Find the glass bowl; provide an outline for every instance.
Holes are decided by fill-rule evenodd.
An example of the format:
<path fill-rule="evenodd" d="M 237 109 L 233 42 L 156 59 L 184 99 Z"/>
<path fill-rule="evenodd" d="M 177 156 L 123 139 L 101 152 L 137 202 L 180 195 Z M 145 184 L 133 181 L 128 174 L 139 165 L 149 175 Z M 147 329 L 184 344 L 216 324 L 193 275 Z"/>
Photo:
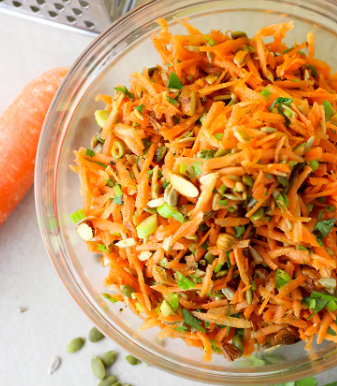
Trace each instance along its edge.
<path fill-rule="evenodd" d="M 161 61 L 152 46 L 150 36 L 158 27 L 155 21 L 158 17 L 163 17 L 170 22 L 172 32 L 185 33 L 183 28 L 173 19 L 189 16 L 192 24 L 206 33 L 211 29 L 234 30 L 244 30 L 251 36 L 262 27 L 269 24 L 293 20 L 296 26 L 287 36 L 286 42 L 291 45 L 296 37 L 300 43 L 304 41 L 309 30 L 315 33 L 317 57 L 328 61 L 331 66 L 337 68 L 336 34 L 337 3 L 329 0 L 218 0 L 159 0 L 148 2 L 116 22 L 92 43 L 72 67 L 56 96 L 46 118 L 38 150 L 35 186 L 37 213 L 43 239 L 52 261 L 62 280 L 77 303 L 103 332 L 136 356 L 150 364 L 183 377 L 218 385 L 266 385 L 281 383 L 319 373 L 337 365 L 336 344 L 314 345 L 312 351 L 305 351 L 303 343 L 276 349 L 272 361 L 250 360 L 243 359 L 230 364 L 221 355 L 215 355 L 212 363 L 202 363 L 203 351 L 187 347 L 184 342 L 177 339 L 165 341 L 161 346 L 156 338 L 157 329 L 137 333 L 141 320 L 120 303 L 108 304 L 100 295 L 104 290 L 103 281 L 109 270 L 102 267 L 97 256 L 87 251 L 86 245 L 79 237 L 68 215 L 81 207 L 78 177 L 68 168 L 74 161 L 73 149 L 88 145 L 92 136 L 97 130 L 93 112 L 103 105 L 94 101 L 96 94 L 111 94 L 118 83 L 128 85 L 129 76 L 133 70 L 141 71 L 144 66 L 151 67 Z"/>

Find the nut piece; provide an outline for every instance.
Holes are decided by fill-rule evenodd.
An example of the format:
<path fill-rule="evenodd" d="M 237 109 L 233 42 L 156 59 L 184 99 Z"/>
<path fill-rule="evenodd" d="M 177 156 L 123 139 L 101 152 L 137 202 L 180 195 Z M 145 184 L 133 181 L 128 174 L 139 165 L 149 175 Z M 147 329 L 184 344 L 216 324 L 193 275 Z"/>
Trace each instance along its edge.
<path fill-rule="evenodd" d="M 219 249 L 221 249 L 226 252 L 234 248 L 237 243 L 238 242 L 236 238 L 231 235 L 224 233 L 220 233 L 222 234 L 219 234 L 217 239 L 216 244 Z"/>
<path fill-rule="evenodd" d="M 199 192 L 195 185 L 193 184 L 180 174 L 171 172 L 169 175 L 169 179 L 171 183 L 173 188 L 182 195 L 186 197 L 190 197 L 193 198 L 198 196 Z"/>
<path fill-rule="evenodd" d="M 84 241 L 88 241 L 92 239 L 94 235 L 94 229 L 92 226 L 92 225 L 91 221 L 87 220 L 78 225 L 76 229 L 79 235 Z"/>
<path fill-rule="evenodd" d="M 173 278 L 168 275 L 165 269 L 159 266 L 155 265 L 154 265 L 152 269 L 152 273 L 154 278 L 157 283 L 170 284 L 176 285 L 174 284 L 176 284 Z"/>
<path fill-rule="evenodd" d="M 149 259 L 152 255 L 152 253 L 148 251 L 142 251 L 138 257 L 139 260 L 141 261 L 145 261 Z"/>
<path fill-rule="evenodd" d="M 164 198 L 160 197 L 162 198 L 157 198 L 152 200 L 148 202 L 147 206 L 150 208 L 155 208 L 163 205 L 165 202 Z"/>
<path fill-rule="evenodd" d="M 283 345 L 291 345 L 296 343 L 301 340 L 300 339 L 296 329 L 289 326 L 281 330 L 277 333 L 274 335 L 270 335 L 267 337 L 267 341 L 263 344 L 263 348 L 270 348 Z"/>
<path fill-rule="evenodd" d="M 220 194 L 216 193 L 213 198 L 212 206 L 212 210 L 215 211 L 222 209 L 224 207 L 218 202 L 222 199 L 221 198 Z"/>
<path fill-rule="evenodd" d="M 116 243 L 115 246 L 120 247 L 118 248 L 123 248 L 132 247 L 136 245 L 136 242 L 134 238 L 128 238 L 123 240 L 122 240 Z"/>
<path fill-rule="evenodd" d="M 241 351 L 233 345 L 228 343 L 222 343 L 223 351 L 224 356 L 228 361 L 233 362 L 233 361 L 241 356 Z"/>

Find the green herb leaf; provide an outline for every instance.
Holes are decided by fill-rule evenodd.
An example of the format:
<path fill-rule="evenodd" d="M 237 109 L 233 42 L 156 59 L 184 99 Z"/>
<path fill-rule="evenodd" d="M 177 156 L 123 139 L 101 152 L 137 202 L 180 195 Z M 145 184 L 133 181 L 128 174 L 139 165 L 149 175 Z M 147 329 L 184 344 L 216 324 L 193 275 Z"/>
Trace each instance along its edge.
<path fill-rule="evenodd" d="M 278 291 L 283 285 L 284 285 L 288 282 L 292 280 L 291 279 L 288 273 L 280 269 L 278 269 L 277 268 L 275 277 L 276 281 L 276 286 Z"/>
<path fill-rule="evenodd" d="M 264 96 L 267 101 L 269 99 L 271 94 L 272 94 L 271 91 L 270 92 L 268 85 L 267 87 L 263 89 L 260 93 L 260 95 Z"/>
<path fill-rule="evenodd" d="M 199 324 L 200 322 L 192 315 L 185 309 L 182 310 L 185 324 L 200 331 L 205 332 L 205 329 Z"/>
<path fill-rule="evenodd" d="M 97 249 L 102 252 L 105 252 L 107 249 L 107 247 L 103 244 L 97 244 Z"/>
<path fill-rule="evenodd" d="M 134 122 L 133 122 L 132 126 L 135 127 L 141 124 Z"/>
<path fill-rule="evenodd" d="M 335 219 L 327 219 L 329 220 L 317 221 L 314 230 L 316 230 L 321 234 L 322 238 L 323 238 L 327 237 L 330 233 L 330 232 L 334 225 L 335 221 Z"/>
<path fill-rule="evenodd" d="M 216 341 L 214 340 L 210 340 L 211 345 L 212 347 L 212 351 L 216 353 L 220 353 L 218 354 L 222 353 L 222 350 L 216 346 Z"/>
<path fill-rule="evenodd" d="M 168 86 L 168 88 L 181 89 L 182 89 L 183 86 L 180 81 L 177 75 L 173 72 L 171 72 L 170 75 Z"/>
<path fill-rule="evenodd" d="M 115 87 L 114 90 L 124 93 L 125 95 L 131 99 L 134 99 L 135 98 L 134 94 L 129 92 L 127 88 L 124 86 L 120 86 L 122 87 Z"/>
<path fill-rule="evenodd" d="M 133 108 L 135 109 L 133 110 L 140 110 L 138 111 L 143 112 L 143 108 L 146 106 L 142 104 Z"/>
<path fill-rule="evenodd" d="M 177 272 L 178 281 L 177 284 L 178 287 L 183 289 L 186 290 L 192 289 L 195 288 L 195 284 L 194 283 L 179 272 Z"/>
<path fill-rule="evenodd" d="M 86 149 L 86 155 L 92 158 L 95 156 L 95 152 L 94 151 L 90 149 Z"/>
<path fill-rule="evenodd" d="M 317 386 L 318 384 L 317 380 L 313 377 L 308 377 L 310 378 L 306 378 L 299 381 L 297 381 L 296 386 Z"/>
<path fill-rule="evenodd" d="M 195 175 L 197 176 L 201 174 L 202 174 L 202 170 L 199 168 L 198 164 L 202 164 L 203 163 L 198 163 L 194 162 L 193 165 Z"/>
<path fill-rule="evenodd" d="M 249 45 L 248 46 L 244 46 L 243 45 L 242 50 L 250 53 L 255 52 L 255 51 L 254 47 L 253 47 Z"/>
<path fill-rule="evenodd" d="M 280 97 L 276 99 L 275 100 L 272 104 L 269 109 L 269 111 L 272 111 L 273 109 L 276 105 L 277 104 L 281 104 L 281 105 L 283 104 L 289 106 L 293 101 L 293 99 L 292 98 L 288 98 Z"/>
<path fill-rule="evenodd" d="M 177 311 L 179 307 L 179 298 L 177 294 L 175 293 L 170 293 L 170 298 L 169 303 L 173 310 L 173 311 Z"/>
<path fill-rule="evenodd" d="M 102 296 L 111 302 L 114 303 L 119 302 L 113 298 L 110 294 L 106 293 L 102 293 Z"/>
<path fill-rule="evenodd" d="M 170 184 L 170 182 L 165 179 L 165 181 L 162 186 L 163 189 L 165 190 Z"/>
<path fill-rule="evenodd" d="M 168 95 L 167 97 L 168 101 L 172 104 L 175 105 L 179 105 L 179 102 L 178 101 L 174 99 L 169 97 Z"/>
<path fill-rule="evenodd" d="M 308 319 L 310 319 L 317 313 L 323 309 L 329 301 L 337 301 L 337 298 L 331 295 L 319 292 L 312 292 L 310 296 L 311 297 L 307 297 L 303 298 L 302 302 L 307 305 L 309 309 L 313 309 L 314 311 L 310 316 Z"/>
<path fill-rule="evenodd" d="M 182 332 L 186 332 L 188 329 L 188 327 L 184 326 L 177 326 L 179 327 L 175 327 L 172 329 Z"/>
<path fill-rule="evenodd" d="M 76 223 L 86 218 L 86 216 L 83 211 L 84 210 L 80 209 L 75 212 L 71 214 L 70 213 L 70 217 L 74 223 Z"/>
<path fill-rule="evenodd" d="M 159 168 L 158 173 L 158 178 L 160 178 L 164 175 L 162 175 L 162 172 Z M 147 173 L 150 175 L 148 176 L 152 176 L 153 174 L 153 170 L 149 170 Z"/>
<path fill-rule="evenodd" d="M 331 103 L 327 100 L 325 100 L 322 104 L 324 108 L 325 112 L 325 117 L 327 122 L 331 116 L 332 115 L 334 114 L 334 111 L 333 111 Z"/>
<path fill-rule="evenodd" d="M 243 226 L 235 226 L 234 229 L 235 233 L 235 237 L 241 239 L 241 238 L 243 235 L 245 231 L 245 227 Z"/>

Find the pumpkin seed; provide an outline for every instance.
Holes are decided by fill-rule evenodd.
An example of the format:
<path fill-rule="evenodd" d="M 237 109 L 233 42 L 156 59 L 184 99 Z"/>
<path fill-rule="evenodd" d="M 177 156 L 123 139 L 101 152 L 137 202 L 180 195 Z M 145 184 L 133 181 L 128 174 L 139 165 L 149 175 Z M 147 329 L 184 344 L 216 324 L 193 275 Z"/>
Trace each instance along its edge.
<path fill-rule="evenodd" d="M 103 339 L 104 337 L 104 335 L 95 327 L 93 327 L 90 332 L 89 335 L 89 340 L 94 343 L 95 342 L 97 342 Z"/>
<path fill-rule="evenodd" d="M 162 161 L 166 153 L 167 149 L 165 146 L 161 146 L 163 147 L 158 147 L 155 152 L 154 161 L 154 162 L 158 163 Z"/>
<path fill-rule="evenodd" d="M 18 307 L 17 310 L 21 313 L 23 313 L 27 311 L 29 309 L 25 307 Z"/>
<path fill-rule="evenodd" d="M 213 74 L 208 74 L 210 75 L 207 75 L 205 79 L 208 84 L 212 85 L 217 79 L 218 78 L 217 75 Z"/>
<path fill-rule="evenodd" d="M 231 31 L 231 36 L 233 40 L 235 40 L 239 38 L 246 37 L 247 37 L 247 34 L 245 32 L 241 31 L 233 31 L 232 33 Z"/>
<path fill-rule="evenodd" d="M 214 96 L 213 99 L 214 101 L 218 101 L 227 100 L 232 98 L 231 94 L 226 94 L 222 95 Z"/>
<path fill-rule="evenodd" d="M 125 356 L 127 357 L 125 358 L 130 365 L 134 365 L 133 366 L 138 364 L 142 362 L 141 361 L 133 356 L 131 355 L 127 355 L 129 356 Z"/>
<path fill-rule="evenodd" d="M 177 195 L 177 191 L 172 187 L 174 186 L 170 185 L 166 188 L 164 195 L 164 199 L 166 203 L 170 206 L 176 206 L 177 204 L 178 197 Z"/>
<path fill-rule="evenodd" d="M 105 368 L 103 363 L 101 359 L 98 357 L 94 355 L 92 358 L 91 362 L 91 366 L 93 373 L 98 379 L 103 380 L 105 377 Z"/>
<path fill-rule="evenodd" d="M 193 141 L 197 138 L 195 137 L 184 137 L 186 138 L 182 138 L 176 141 L 178 143 L 184 143 Z"/>
<path fill-rule="evenodd" d="M 116 358 L 116 352 L 114 351 L 107 351 L 102 357 L 102 361 L 106 369 L 107 368 L 109 367 L 115 362 Z"/>
<path fill-rule="evenodd" d="M 116 377 L 114 375 L 110 375 L 108 376 L 103 380 L 99 382 L 98 386 L 111 386 L 115 384 L 116 384 Z"/>
<path fill-rule="evenodd" d="M 85 339 L 80 337 L 74 339 L 68 344 L 67 348 L 67 352 L 70 353 L 74 353 L 80 350 L 83 346 L 85 342 Z"/>
<path fill-rule="evenodd" d="M 60 357 L 56 356 L 51 363 L 48 370 L 48 374 L 50 374 L 50 375 L 54 373 L 60 366 L 61 365 L 61 361 Z"/>

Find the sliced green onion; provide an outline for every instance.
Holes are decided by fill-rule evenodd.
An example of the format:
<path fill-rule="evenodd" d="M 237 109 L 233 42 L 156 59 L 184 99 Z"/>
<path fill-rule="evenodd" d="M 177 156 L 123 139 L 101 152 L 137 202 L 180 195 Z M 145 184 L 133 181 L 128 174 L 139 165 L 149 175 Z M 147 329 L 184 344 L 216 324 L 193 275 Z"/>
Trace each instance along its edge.
<path fill-rule="evenodd" d="M 70 213 L 70 217 L 74 223 L 76 223 L 86 218 L 86 216 L 83 211 L 84 210 L 80 209 L 75 212 L 71 214 Z"/>
<path fill-rule="evenodd" d="M 123 194 L 122 190 L 119 184 L 116 184 L 114 187 L 114 189 L 116 193 L 117 197 L 118 196 L 124 195 Z"/>
<path fill-rule="evenodd" d="M 96 110 L 94 114 L 95 115 L 95 119 L 98 125 L 103 128 L 107 120 L 110 115 L 111 112 L 110 111 L 102 110 Z"/>
<path fill-rule="evenodd" d="M 178 211 L 176 207 L 169 206 L 167 203 L 165 203 L 156 209 L 159 215 L 167 219 L 171 218 L 172 217 L 176 219 L 178 221 L 182 223 L 184 222 L 184 216 Z"/>
<path fill-rule="evenodd" d="M 166 300 L 163 300 L 163 301 L 160 307 L 160 312 L 165 316 L 171 316 L 175 315 L 175 313 L 172 308 Z"/>
<path fill-rule="evenodd" d="M 121 158 L 124 154 L 124 147 L 121 141 L 117 140 L 115 140 L 112 146 L 111 153 L 111 154 L 113 158 L 117 159 Z"/>
<path fill-rule="evenodd" d="M 147 218 L 143 221 L 136 227 L 137 233 L 138 238 L 142 239 L 147 237 L 154 233 L 158 226 L 157 215 L 158 214 L 153 214 L 153 215 Z"/>
<path fill-rule="evenodd" d="M 217 133 L 214 135 L 217 140 L 222 140 L 224 135 L 224 133 Z"/>

